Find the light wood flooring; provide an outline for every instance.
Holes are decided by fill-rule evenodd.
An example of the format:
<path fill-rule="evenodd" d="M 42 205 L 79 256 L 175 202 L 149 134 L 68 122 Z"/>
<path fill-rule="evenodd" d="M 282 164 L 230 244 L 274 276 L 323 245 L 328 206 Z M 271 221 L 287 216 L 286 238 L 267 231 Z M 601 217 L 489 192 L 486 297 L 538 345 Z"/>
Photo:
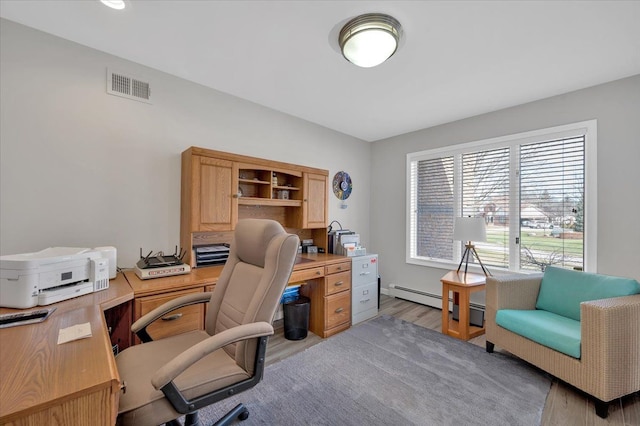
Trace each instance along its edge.
<path fill-rule="evenodd" d="M 541 424 L 546 425 L 578 426 L 585 425 L 599 425 L 640 426 L 640 393 L 636 393 L 611 403 L 609 409 L 609 415 L 607 419 L 602 419 L 596 416 L 593 404 L 583 393 L 557 380 L 553 380 L 551 388 L 546 401 Z M 426 328 L 441 331 L 441 310 L 403 300 L 381 295 L 381 303 L 379 315 L 390 315 Z M 275 335 L 271 337 L 267 348 L 266 363 L 268 365 L 304 350 L 322 341 L 320 337 L 310 332 L 305 340 L 295 341 L 289 341 L 284 338 L 282 319 L 274 323 Z M 468 341 L 484 348 L 485 344 L 485 336 L 480 336 Z M 496 351 L 501 350 L 496 347 Z"/>

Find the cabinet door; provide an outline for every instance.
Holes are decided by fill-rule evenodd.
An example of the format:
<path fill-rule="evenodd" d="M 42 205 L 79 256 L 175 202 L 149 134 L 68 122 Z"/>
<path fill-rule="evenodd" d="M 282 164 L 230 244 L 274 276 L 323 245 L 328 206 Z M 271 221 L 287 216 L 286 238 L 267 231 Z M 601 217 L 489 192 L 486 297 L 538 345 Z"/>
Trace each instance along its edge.
<path fill-rule="evenodd" d="M 237 218 L 237 193 L 238 189 L 237 178 L 233 162 L 229 161 L 205 157 L 193 156 L 193 181 L 192 195 L 193 205 L 192 212 L 194 216 L 192 222 L 196 228 L 191 231 L 228 231 L 234 229 Z"/>
<path fill-rule="evenodd" d="M 323 175 L 308 173 L 304 173 L 303 180 L 303 219 L 302 228 L 306 229 L 315 228 L 325 228 L 327 225 L 327 199 L 328 177 Z"/>

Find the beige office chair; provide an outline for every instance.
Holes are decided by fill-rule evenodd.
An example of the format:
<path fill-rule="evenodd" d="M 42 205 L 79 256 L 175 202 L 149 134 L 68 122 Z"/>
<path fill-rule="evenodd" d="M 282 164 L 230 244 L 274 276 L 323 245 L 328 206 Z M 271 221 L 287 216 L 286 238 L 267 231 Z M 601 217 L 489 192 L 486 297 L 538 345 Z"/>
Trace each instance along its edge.
<path fill-rule="evenodd" d="M 173 300 L 147 314 L 132 325 L 132 329 L 144 343 L 127 348 L 115 358 L 124 388 L 120 396 L 118 425 L 158 425 L 163 423 L 180 424 L 174 420 L 186 414 L 185 424 L 198 425 L 197 410 L 255 386 L 262 378 L 267 339 L 273 332 L 272 321 L 295 262 L 299 240 L 297 236 L 286 233 L 279 223 L 271 220 L 247 219 L 238 222 L 229 256 L 213 292 L 188 295 Z M 208 304 L 204 330 L 190 332 L 153 341 L 146 331 L 147 326 L 171 311 L 184 306 L 204 302 Z M 247 408 L 239 404 L 216 424 L 228 424 L 237 418 L 244 420 L 249 416 Z"/>

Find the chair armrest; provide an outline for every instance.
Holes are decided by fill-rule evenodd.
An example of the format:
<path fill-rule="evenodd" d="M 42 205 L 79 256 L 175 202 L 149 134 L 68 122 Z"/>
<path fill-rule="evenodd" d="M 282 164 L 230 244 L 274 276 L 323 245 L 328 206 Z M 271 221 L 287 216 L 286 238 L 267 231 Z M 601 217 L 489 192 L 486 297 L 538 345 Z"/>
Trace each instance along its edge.
<path fill-rule="evenodd" d="M 534 309 L 539 291 L 542 278 L 542 274 L 532 274 L 530 275 L 519 275 L 491 276 L 486 278 L 485 324 L 486 328 L 487 350 L 495 343 L 498 343 L 499 328 L 496 323 L 496 314 L 499 309 L 509 309 L 530 310 Z"/>
<path fill-rule="evenodd" d="M 204 292 L 185 295 L 171 300 L 154 309 L 140 318 L 132 324 L 131 329 L 144 343 L 152 340 L 150 336 L 147 334 L 146 329 L 150 324 L 174 310 L 190 305 L 209 302 L 212 294 L 211 292 Z"/>
<path fill-rule="evenodd" d="M 204 357 L 217 350 L 227 345 L 243 340 L 273 335 L 274 331 L 271 324 L 264 322 L 257 322 L 237 326 L 223 331 L 202 341 L 186 350 L 170 361 L 158 370 L 152 377 L 151 381 L 154 387 L 159 390 L 173 380 L 190 366 Z"/>
<path fill-rule="evenodd" d="M 493 276 L 487 277 L 486 284 L 486 304 L 487 310 L 491 309 L 495 311 L 502 309 L 516 309 L 527 310 L 534 309 L 538 295 L 542 278 L 542 274 L 534 274 L 530 275 L 521 275 Z"/>
<path fill-rule="evenodd" d="M 636 392 L 640 387 L 640 294 L 589 301 L 581 304 L 581 313 L 582 355 L 585 362 L 609 378 L 608 382 L 616 383 L 616 386 L 622 386 L 630 380 L 636 382 L 627 384 Z"/>

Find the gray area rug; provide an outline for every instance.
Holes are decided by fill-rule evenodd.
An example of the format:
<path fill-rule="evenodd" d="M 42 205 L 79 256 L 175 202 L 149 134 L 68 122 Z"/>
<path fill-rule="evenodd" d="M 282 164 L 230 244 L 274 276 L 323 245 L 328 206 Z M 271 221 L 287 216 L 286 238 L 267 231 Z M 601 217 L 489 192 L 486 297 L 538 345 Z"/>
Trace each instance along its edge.
<path fill-rule="evenodd" d="M 235 421 L 240 425 L 512 425 L 539 425 L 546 397 L 551 383 L 549 377 L 520 360 L 500 353 L 487 354 L 483 348 L 389 316 L 383 316 L 355 326 L 312 347 L 266 368 L 263 380 L 256 387 L 199 411 L 204 425 L 210 425 L 241 401 L 250 411 L 250 417 L 244 422 Z"/>

